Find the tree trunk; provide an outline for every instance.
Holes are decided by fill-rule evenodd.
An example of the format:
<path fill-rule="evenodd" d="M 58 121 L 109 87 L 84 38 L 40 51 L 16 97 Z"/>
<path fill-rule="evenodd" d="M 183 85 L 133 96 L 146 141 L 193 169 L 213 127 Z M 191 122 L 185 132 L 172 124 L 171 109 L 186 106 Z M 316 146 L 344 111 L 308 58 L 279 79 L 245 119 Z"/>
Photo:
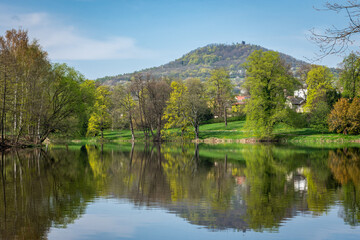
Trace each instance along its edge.
<path fill-rule="evenodd" d="M 196 137 L 196 140 L 200 139 L 199 138 L 199 126 L 197 123 L 194 128 Z"/>
<path fill-rule="evenodd" d="M 42 144 L 52 131 L 52 130 L 49 129 L 45 132 L 47 133 L 44 133 L 41 137 L 40 139 L 39 137 L 39 143 L 37 144 Z"/>
<path fill-rule="evenodd" d="M 6 77 L 6 73 L 5 71 L 4 73 L 4 84 L 3 101 L 2 111 L 1 126 L 1 136 L 2 144 L 6 143 L 5 142 L 5 135 L 4 137 L 5 131 L 5 110 L 6 96 L 7 86 Z M 6 69 L 4 70 L 6 71 Z"/>
<path fill-rule="evenodd" d="M 17 83 L 16 85 L 14 100 L 14 108 L 13 112 L 14 110 L 13 127 L 13 134 L 12 134 L 14 137 L 17 131 Z"/>
<path fill-rule="evenodd" d="M 21 135 L 23 128 L 23 126 L 20 126 L 20 128 L 16 138 L 15 144 L 17 144 L 19 141 L 19 139 Z"/>
<path fill-rule="evenodd" d="M 6 193 L 6 174 L 5 167 L 6 169 L 5 163 L 6 165 L 5 157 L 5 153 L 3 150 L 1 153 L 1 170 L 2 184 L 3 192 L 4 210 L 4 219 L 6 219 L 7 208 Z"/>
<path fill-rule="evenodd" d="M 158 120 L 157 129 L 156 136 L 156 140 L 154 141 L 158 142 L 161 142 L 161 115 Z"/>
<path fill-rule="evenodd" d="M 225 125 L 227 128 L 227 110 L 225 105 L 224 107 L 224 117 Z"/>
<path fill-rule="evenodd" d="M 136 141 L 135 140 L 134 127 L 133 129 L 132 115 L 130 110 L 129 115 L 130 126 L 132 137 L 132 142 Z"/>
<path fill-rule="evenodd" d="M 356 82 L 354 79 L 353 90 L 353 98 L 357 97 L 356 96 Z"/>

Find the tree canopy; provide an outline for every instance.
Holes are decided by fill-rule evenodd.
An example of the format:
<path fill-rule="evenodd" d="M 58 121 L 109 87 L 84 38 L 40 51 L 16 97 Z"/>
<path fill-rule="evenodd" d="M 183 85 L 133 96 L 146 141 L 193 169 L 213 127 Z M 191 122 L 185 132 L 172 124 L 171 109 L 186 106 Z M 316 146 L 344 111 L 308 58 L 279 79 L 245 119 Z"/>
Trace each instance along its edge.
<path fill-rule="evenodd" d="M 286 94 L 292 92 L 296 83 L 296 82 L 289 71 L 289 67 L 281 60 L 279 54 L 276 52 L 270 51 L 266 52 L 260 51 L 256 51 L 249 56 L 247 64 L 245 66 L 247 70 L 245 85 L 249 90 L 251 97 L 246 107 L 247 118 L 246 119 L 246 127 L 257 136 L 261 138 L 271 138 L 274 125 L 285 118 L 286 114 L 285 106 Z"/>
<path fill-rule="evenodd" d="M 352 52 L 346 57 L 344 59 L 342 63 L 342 70 L 340 76 L 340 82 L 343 92 L 343 96 L 346 97 L 352 98 L 359 97 L 360 95 L 360 56 L 356 53 Z"/>

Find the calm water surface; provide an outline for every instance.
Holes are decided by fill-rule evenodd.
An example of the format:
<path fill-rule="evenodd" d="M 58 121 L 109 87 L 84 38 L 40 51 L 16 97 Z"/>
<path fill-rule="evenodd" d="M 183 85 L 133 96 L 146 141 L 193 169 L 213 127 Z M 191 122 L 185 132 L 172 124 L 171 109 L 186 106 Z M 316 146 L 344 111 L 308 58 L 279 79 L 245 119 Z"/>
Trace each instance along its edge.
<path fill-rule="evenodd" d="M 1 153 L 0 216 L 0 239 L 173 239 L 360 239 L 360 149 L 355 147 L 341 148 L 328 148 L 255 145 L 192 145 L 176 146 L 172 145 L 152 146 L 123 144 L 119 145 L 59 147 L 52 147 L 46 150 L 32 149 Z"/>

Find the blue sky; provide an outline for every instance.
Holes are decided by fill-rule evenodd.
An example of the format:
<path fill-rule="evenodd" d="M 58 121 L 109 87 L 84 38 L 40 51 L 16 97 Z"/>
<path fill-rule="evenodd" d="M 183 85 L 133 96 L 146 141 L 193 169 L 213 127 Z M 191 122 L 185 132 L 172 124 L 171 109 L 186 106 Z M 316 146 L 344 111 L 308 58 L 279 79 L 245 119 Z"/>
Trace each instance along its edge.
<path fill-rule="evenodd" d="M 0 32 L 2 36 L 8 29 L 21 27 L 28 30 L 31 37 L 38 39 L 44 50 L 48 51 L 51 62 L 65 62 L 74 67 L 88 78 L 93 79 L 104 76 L 130 72 L 167 63 L 194 49 L 212 43 L 232 43 L 244 41 L 288 54 L 300 59 L 313 58 L 318 49 L 315 45 L 307 40 L 306 36 L 311 28 L 320 29 L 333 25 L 341 27 L 346 23 L 345 15 L 315 10 L 314 7 L 323 7 L 324 1 L 320 0 L 279 0 L 275 1 L 261 0 L 147 0 L 0 0 Z M 327 65 L 332 67 L 341 62 L 342 56 L 330 56 L 317 63 Z"/>

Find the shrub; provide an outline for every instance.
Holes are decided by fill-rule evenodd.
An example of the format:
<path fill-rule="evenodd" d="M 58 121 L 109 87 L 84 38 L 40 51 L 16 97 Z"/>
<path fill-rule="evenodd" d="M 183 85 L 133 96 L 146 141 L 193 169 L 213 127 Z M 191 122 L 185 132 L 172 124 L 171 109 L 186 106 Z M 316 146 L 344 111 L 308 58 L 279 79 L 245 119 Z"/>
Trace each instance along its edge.
<path fill-rule="evenodd" d="M 316 130 L 323 132 L 327 131 L 329 129 L 328 122 L 328 116 L 330 112 L 330 108 L 327 103 L 328 102 L 322 101 L 320 101 L 320 102 L 316 104 L 316 108 L 311 112 L 309 122 L 311 127 Z"/>
<path fill-rule="evenodd" d="M 360 134 L 360 100 L 359 98 L 355 98 L 350 105 L 347 115 L 348 115 L 349 126 L 348 133 L 351 134 Z"/>
<path fill-rule="evenodd" d="M 349 134 L 360 134 L 360 99 L 355 98 L 350 105 L 350 101 L 344 98 L 340 98 L 334 106 L 334 108 L 331 112 L 328 119 L 329 127 L 329 131 L 334 131 L 338 133 Z"/>

